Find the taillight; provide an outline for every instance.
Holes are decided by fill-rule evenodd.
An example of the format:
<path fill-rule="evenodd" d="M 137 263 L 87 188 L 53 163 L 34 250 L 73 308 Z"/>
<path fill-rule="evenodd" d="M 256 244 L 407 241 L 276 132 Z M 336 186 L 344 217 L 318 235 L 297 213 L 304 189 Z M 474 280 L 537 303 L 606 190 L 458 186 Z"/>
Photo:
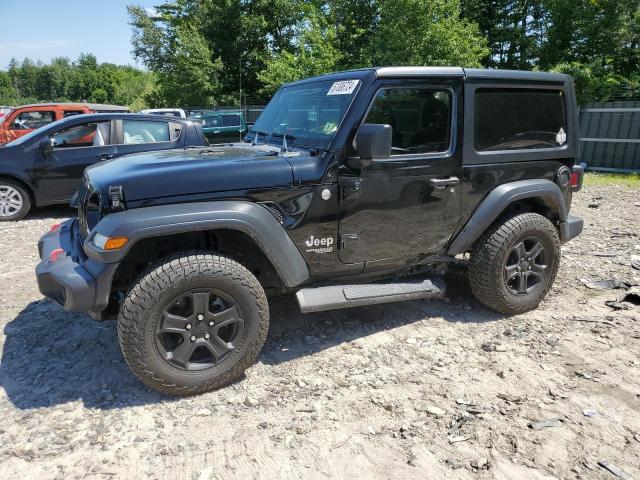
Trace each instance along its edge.
<path fill-rule="evenodd" d="M 570 187 L 572 192 L 576 192 L 581 190 L 583 181 L 584 173 L 584 168 L 578 165 L 574 165 L 572 169 L 570 177 Z"/>
<path fill-rule="evenodd" d="M 50 229 L 50 232 L 55 232 L 59 230 L 61 225 L 60 223 L 56 223 L 52 225 Z"/>
<path fill-rule="evenodd" d="M 570 178 L 570 183 L 571 187 L 577 187 L 579 184 L 579 176 L 578 172 L 572 172 Z"/>

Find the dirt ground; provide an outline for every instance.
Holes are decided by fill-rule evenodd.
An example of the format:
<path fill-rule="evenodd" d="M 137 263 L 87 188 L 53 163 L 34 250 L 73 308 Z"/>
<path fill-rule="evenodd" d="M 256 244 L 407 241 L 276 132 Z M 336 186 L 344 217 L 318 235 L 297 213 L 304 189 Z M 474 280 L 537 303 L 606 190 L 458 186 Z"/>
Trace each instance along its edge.
<path fill-rule="evenodd" d="M 114 322 L 98 323 L 83 315 L 69 314 L 39 294 L 34 277 L 38 239 L 56 219 L 73 214 L 68 209 L 47 209 L 19 223 L 0 224 L 0 356 L 0 479 L 97 478 L 206 479 L 256 478 L 299 479 L 333 478 L 392 479 L 616 479 L 616 475 L 599 464 L 616 466 L 631 478 L 640 478 L 640 307 L 629 302 L 617 304 L 619 311 L 604 304 L 626 290 L 587 288 L 588 281 L 612 279 L 640 285 L 640 271 L 631 266 L 631 255 L 640 255 L 640 191 L 618 186 L 587 187 L 575 197 L 573 211 L 585 218 L 585 233 L 564 247 L 561 270 L 552 292 L 537 311 L 508 318 L 486 309 L 472 298 L 462 266 L 448 273 L 449 296 L 441 301 L 418 301 L 306 315 L 300 314 L 292 297 L 271 302 L 271 330 L 262 355 L 243 380 L 227 388 L 193 398 L 171 399 L 146 390 L 130 373 L 119 351 Z"/>

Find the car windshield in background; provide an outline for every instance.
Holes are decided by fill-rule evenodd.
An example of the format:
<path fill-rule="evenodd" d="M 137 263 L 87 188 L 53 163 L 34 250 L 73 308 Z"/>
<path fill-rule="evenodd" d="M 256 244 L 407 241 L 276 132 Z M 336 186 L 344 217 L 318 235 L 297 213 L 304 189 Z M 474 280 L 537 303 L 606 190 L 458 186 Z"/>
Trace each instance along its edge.
<path fill-rule="evenodd" d="M 56 126 L 66 121 L 64 118 L 50 123 L 46 125 L 42 128 L 33 130 L 26 134 L 6 144 L 6 146 L 12 146 L 19 145 L 25 143 L 29 141 L 33 138 L 39 135 L 45 131 L 50 131 L 55 130 Z"/>
<path fill-rule="evenodd" d="M 360 81 L 355 79 L 342 81 L 322 81 L 285 87 L 279 90 L 266 107 L 253 127 L 250 131 L 250 139 L 254 139 L 258 135 L 257 142 L 264 141 L 272 143 L 282 142 L 282 137 L 286 134 L 288 144 L 308 146 L 318 148 L 327 148 L 347 111 L 358 89 Z"/>

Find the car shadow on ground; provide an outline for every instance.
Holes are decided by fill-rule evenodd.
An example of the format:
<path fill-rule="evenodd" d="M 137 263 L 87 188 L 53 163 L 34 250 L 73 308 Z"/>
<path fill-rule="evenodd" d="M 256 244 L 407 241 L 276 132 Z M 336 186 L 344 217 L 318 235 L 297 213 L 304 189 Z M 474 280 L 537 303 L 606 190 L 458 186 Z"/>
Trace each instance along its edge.
<path fill-rule="evenodd" d="M 417 300 L 305 314 L 300 313 L 295 296 L 279 298 L 270 302 L 271 323 L 268 337 L 259 360 L 274 365 L 289 361 L 301 356 L 308 355 L 381 332 L 388 331 L 424 320 L 428 321 L 432 318 L 441 318 L 450 323 L 483 323 L 506 319 L 504 315 L 488 309 L 473 298 L 467 278 L 466 267 L 459 265 L 450 269 L 446 276 L 447 288 L 447 297 L 443 300 Z"/>
<path fill-rule="evenodd" d="M 77 210 L 67 205 L 54 205 L 50 206 L 38 208 L 33 208 L 25 218 L 25 220 L 45 219 L 52 218 L 65 218 L 76 217 Z"/>
<path fill-rule="evenodd" d="M 4 329 L 5 338 L 0 365 L 0 385 L 14 406 L 20 409 L 36 409 L 81 400 L 87 408 L 110 409 L 172 401 L 172 398 L 153 392 L 142 385 L 129 370 L 120 352 L 115 321 L 95 322 L 86 315 L 68 313 L 49 300 L 43 299 L 29 303 Z M 416 301 L 307 314 L 300 314 L 294 296 L 275 299 L 270 302 L 272 320 L 269 334 L 259 361 L 269 364 L 279 364 L 383 331 L 390 330 L 432 317 L 441 317 L 450 322 L 468 322 L 479 323 L 499 320 L 505 317 L 483 307 L 473 300 L 464 272 L 456 268 L 447 275 L 449 286 L 448 301 Z"/>

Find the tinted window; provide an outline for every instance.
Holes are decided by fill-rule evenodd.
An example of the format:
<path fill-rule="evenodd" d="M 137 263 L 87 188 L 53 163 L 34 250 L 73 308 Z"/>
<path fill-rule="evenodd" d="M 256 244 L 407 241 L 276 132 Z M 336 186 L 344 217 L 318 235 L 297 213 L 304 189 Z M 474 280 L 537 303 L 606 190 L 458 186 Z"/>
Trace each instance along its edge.
<path fill-rule="evenodd" d="M 13 123 L 12 128 L 18 130 L 37 129 L 54 121 L 55 117 L 54 112 L 50 111 L 26 111 L 18 114 Z"/>
<path fill-rule="evenodd" d="M 451 95 L 449 91 L 423 88 L 392 88 L 379 91 L 367 116 L 366 123 L 387 124 L 392 126 L 392 155 L 444 152 L 448 150 L 450 142 L 451 116 Z"/>
<path fill-rule="evenodd" d="M 221 120 L 222 126 L 228 127 L 233 126 L 240 126 L 241 122 L 240 121 L 240 116 L 238 115 L 224 115 L 224 114 L 220 116 Z"/>
<path fill-rule="evenodd" d="M 54 148 L 71 148 L 108 145 L 110 138 L 110 122 L 92 122 L 73 126 L 62 130 L 50 136 L 54 143 Z"/>
<path fill-rule="evenodd" d="M 475 99 L 475 150 L 480 151 L 528 149 L 555 148 L 565 145 L 567 132 L 565 106 L 565 98 L 561 90 L 512 89 L 477 89 Z"/>
<path fill-rule="evenodd" d="M 63 111 L 63 117 L 73 116 L 74 115 L 82 114 L 84 113 L 83 111 L 67 110 L 68 111 Z"/>
<path fill-rule="evenodd" d="M 160 142 L 166 142 L 170 140 L 168 122 L 132 120 L 123 120 L 123 125 L 124 143 L 127 144 L 153 143 Z"/>

